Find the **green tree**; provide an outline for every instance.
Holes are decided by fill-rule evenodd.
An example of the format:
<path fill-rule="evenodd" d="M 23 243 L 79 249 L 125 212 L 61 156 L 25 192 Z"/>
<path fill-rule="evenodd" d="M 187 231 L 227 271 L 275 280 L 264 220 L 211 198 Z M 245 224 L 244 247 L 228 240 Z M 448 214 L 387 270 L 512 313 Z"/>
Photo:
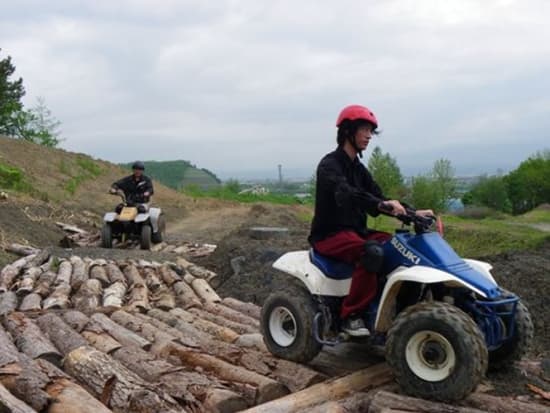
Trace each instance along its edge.
<path fill-rule="evenodd" d="M 21 113 L 23 106 L 21 99 L 25 93 L 22 77 L 14 80 L 10 79 L 13 75 L 16 67 L 12 64 L 10 55 L 4 59 L 0 59 L 0 134 L 4 134 L 10 136 L 16 136 L 18 128 L 17 126 L 22 121 L 21 117 Z"/>
<path fill-rule="evenodd" d="M 49 108 L 46 106 L 44 97 L 38 97 L 36 105 L 28 111 L 21 112 L 19 116 L 22 117 L 21 124 L 19 128 L 19 133 L 21 138 L 49 147 L 57 147 L 61 141 L 59 128 L 62 123 L 54 117 Z"/>
<path fill-rule="evenodd" d="M 224 189 L 228 190 L 229 192 L 237 194 L 238 193 L 241 191 L 241 186 L 240 182 L 236 179 L 229 179 L 224 185 Z"/>
<path fill-rule="evenodd" d="M 441 212 L 446 210 L 450 199 L 456 196 L 456 183 L 454 177 L 454 169 L 448 159 L 440 159 L 435 162 L 431 171 L 425 175 L 420 175 L 412 179 L 411 183 L 410 192 L 408 199 L 416 208 L 430 208 L 437 212 Z"/>
<path fill-rule="evenodd" d="M 512 205 L 512 212 L 516 214 L 523 213 L 532 209 L 543 203 L 550 203 L 550 150 L 545 150 L 534 155 L 521 163 L 518 168 L 509 173 L 504 179 L 506 184 L 509 198 Z"/>
<path fill-rule="evenodd" d="M 380 186 L 387 197 L 400 199 L 404 195 L 405 191 L 404 183 L 402 174 L 395 158 L 391 157 L 390 153 L 384 153 L 379 146 L 376 146 L 371 155 L 368 162 L 368 168 L 374 179 Z"/>
<path fill-rule="evenodd" d="M 462 200 L 465 205 L 473 205 L 484 206 L 504 212 L 511 212 L 511 203 L 508 196 L 507 187 L 504 178 L 500 176 L 484 176 L 463 196 Z"/>

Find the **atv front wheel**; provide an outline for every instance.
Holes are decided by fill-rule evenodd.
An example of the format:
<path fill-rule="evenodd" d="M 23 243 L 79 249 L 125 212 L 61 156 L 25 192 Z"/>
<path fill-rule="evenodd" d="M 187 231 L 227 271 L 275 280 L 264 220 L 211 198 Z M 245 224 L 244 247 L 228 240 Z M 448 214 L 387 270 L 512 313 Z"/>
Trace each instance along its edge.
<path fill-rule="evenodd" d="M 320 351 L 322 347 L 315 339 L 313 335 L 313 321 L 317 308 L 310 294 L 303 287 L 292 286 L 273 292 L 266 300 L 261 311 L 261 331 L 263 335 L 265 344 L 271 353 L 278 357 L 297 362 L 307 362 L 313 359 Z"/>
<path fill-rule="evenodd" d="M 163 215 L 160 215 L 158 219 L 157 228 L 158 226 L 158 231 L 152 233 L 152 242 L 156 244 L 160 243 L 163 241 L 165 232 L 166 230 L 166 224 Z"/>
<path fill-rule="evenodd" d="M 526 306 L 521 301 L 517 303 L 515 316 L 514 333 L 513 337 L 498 348 L 489 353 L 489 370 L 497 370 L 509 368 L 516 361 L 520 360 L 527 352 L 532 345 L 534 333 L 534 326 L 529 312 Z"/>
<path fill-rule="evenodd" d="M 105 223 L 102 228 L 101 235 L 101 246 L 104 248 L 112 248 L 112 228 L 110 224 L 106 223 Z"/>
<path fill-rule="evenodd" d="M 147 224 L 143 224 L 141 228 L 141 234 L 140 245 L 141 249 L 145 250 L 149 250 L 151 247 L 151 226 Z"/>
<path fill-rule="evenodd" d="M 409 307 L 398 315 L 388 333 L 386 348 L 386 359 L 403 391 L 412 396 L 443 401 L 455 401 L 465 397 L 476 388 L 486 372 L 488 361 L 488 355 L 483 336 L 475 322 L 463 311 L 447 303 L 435 302 L 424 302 Z"/>

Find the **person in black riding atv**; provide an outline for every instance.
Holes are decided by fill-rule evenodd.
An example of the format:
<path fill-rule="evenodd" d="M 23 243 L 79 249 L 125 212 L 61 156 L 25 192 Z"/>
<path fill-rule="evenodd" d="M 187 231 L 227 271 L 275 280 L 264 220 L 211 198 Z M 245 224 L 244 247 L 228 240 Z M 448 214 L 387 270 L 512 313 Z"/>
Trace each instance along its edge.
<path fill-rule="evenodd" d="M 342 110 L 337 121 L 337 149 L 324 157 L 318 164 L 315 200 L 315 211 L 309 241 L 313 248 L 321 254 L 355 265 L 349 295 L 344 299 L 341 310 L 341 317 L 344 322 L 343 330 L 353 336 L 364 336 L 370 334 L 361 316 L 375 297 L 377 292 L 377 274 L 382 264 L 383 254 L 379 245 L 391 239 L 391 234 L 366 229 L 367 214 L 375 217 L 382 212 L 392 215 L 406 215 L 405 206 L 399 201 L 386 198 L 368 170 L 359 160 L 373 135 L 377 133 L 378 122 L 372 111 L 361 105 L 351 105 Z M 431 210 L 418 210 L 415 214 L 425 216 L 434 214 Z"/>
<path fill-rule="evenodd" d="M 152 181 L 150 178 L 143 174 L 145 167 L 144 163 L 140 161 L 136 161 L 132 165 L 133 174 L 123 178 L 113 183 L 109 192 L 114 194 L 120 191 L 124 192 L 125 197 L 128 204 L 137 206 L 140 213 L 147 211 L 151 197 L 154 193 Z M 124 205 L 120 204 L 116 207 L 116 212 L 119 213 Z"/>

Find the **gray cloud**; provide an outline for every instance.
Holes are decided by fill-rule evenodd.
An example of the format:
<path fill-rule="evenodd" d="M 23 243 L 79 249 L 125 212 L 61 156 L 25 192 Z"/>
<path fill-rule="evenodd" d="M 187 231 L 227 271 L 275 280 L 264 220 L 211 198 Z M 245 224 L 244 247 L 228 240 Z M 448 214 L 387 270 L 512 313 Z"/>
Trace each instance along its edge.
<path fill-rule="evenodd" d="M 357 2 L 351 1 L 258 2 L 252 1 L 124 1 L 113 2 L 25 1 L 3 5 L 0 24 L 3 53 L 11 55 L 29 93 L 25 100 L 31 105 L 36 96 L 44 96 L 55 115 L 62 121 L 66 148 L 119 162 L 139 158 L 169 159 L 184 158 L 225 175 L 244 175 L 246 171 L 274 171 L 279 162 L 295 174 L 310 175 L 319 158 L 334 147 L 334 121 L 340 108 L 349 103 L 363 103 L 374 109 L 385 133 L 375 142 L 397 157 L 406 174 L 427 170 L 436 158 L 450 158 L 459 173 L 493 172 L 497 167 L 511 168 L 537 149 L 547 147 L 550 122 L 550 59 L 549 28 L 545 21 L 550 4 L 542 0 L 518 1 L 410 1 L 402 0 Z"/>

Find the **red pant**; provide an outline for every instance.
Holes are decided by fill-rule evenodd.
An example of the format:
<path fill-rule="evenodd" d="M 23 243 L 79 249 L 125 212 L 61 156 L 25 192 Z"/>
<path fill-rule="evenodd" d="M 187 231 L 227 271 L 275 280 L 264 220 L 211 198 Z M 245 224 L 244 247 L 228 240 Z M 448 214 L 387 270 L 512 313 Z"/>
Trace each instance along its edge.
<path fill-rule="evenodd" d="M 341 310 L 341 317 L 344 319 L 354 313 L 360 312 L 366 309 L 368 305 L 376 295 L 377 291 L 377 274 L 367 272 L 361 263 L 360 259 L 364 252 L 364 245 L 367 240 L 374 240 L 383 243 L 391 239 L 392 235 L 384 232 L 375 232 L 369 233 L 366 237 L 362 237 L 353 231 L 342 231 L 314 244 L 314 248 L 320 253 L 327 256 L 332 257 L 351 264 L 355 264 L 349 295 L 345 297 Z"/>

